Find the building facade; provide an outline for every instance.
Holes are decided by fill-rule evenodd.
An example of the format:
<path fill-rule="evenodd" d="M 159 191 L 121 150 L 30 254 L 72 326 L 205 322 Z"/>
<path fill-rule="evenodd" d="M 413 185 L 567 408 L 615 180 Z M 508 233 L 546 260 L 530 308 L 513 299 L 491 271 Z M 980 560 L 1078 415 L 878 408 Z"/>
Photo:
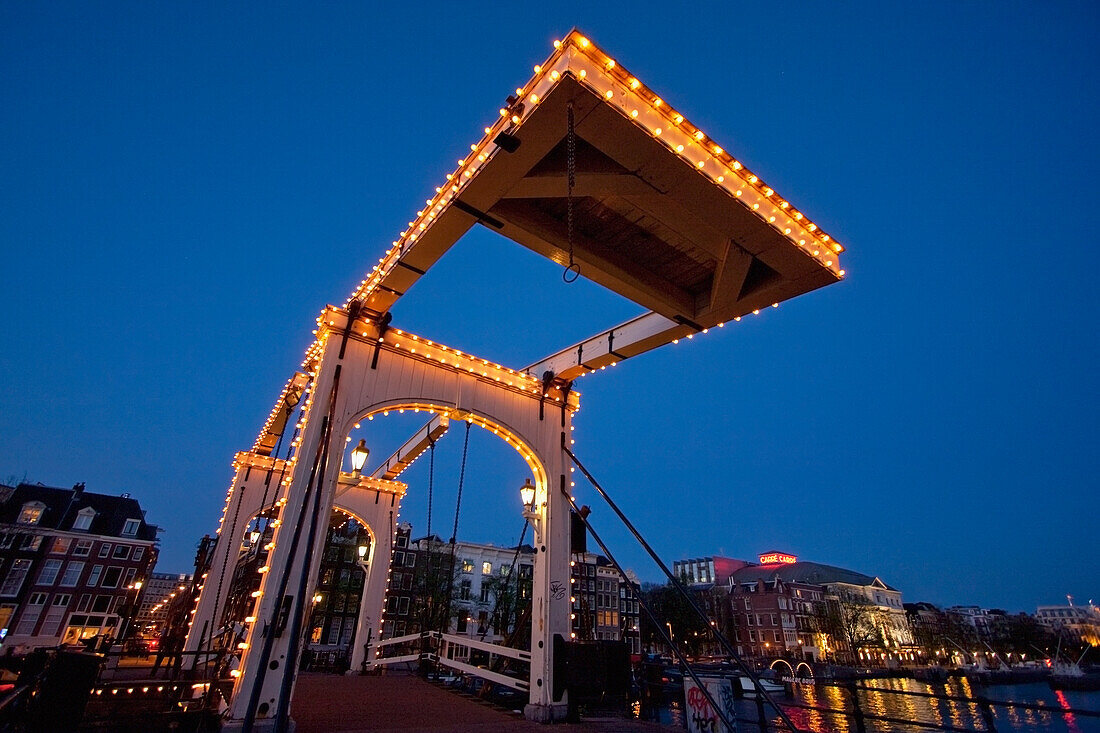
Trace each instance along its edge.
<path fill-rule="evenodd" d="M 185 573 L 158 573 L 154 572 L 149 574 L 142 589 L 141 602 L 134 625 L 135 634 L 150 639 L 159 639 L 167 625 L 169 604 L 178 595 L 187 592 L 191 585 L 192 575 Z"/>
<path fill-rule="evenodd" d="M 1065 632 L 1072 640 L 1100 647 L 1100 609 L 1091 603 L 1087 606 L 1073 605 L 1071 600 L 1067 605 L 1059 605 L 1039 606 L 1034 616 L 1041 624 L 1056 633 Z"/>
<path fill-rule="evenodd" d="M 847 656 L 847 661 L 880 664 L 897 664 L 915 660 L 915 648 L 903 605 L 901 592 L 877 578 L 834 566 L 800 560 L 794 555 L 777 551 L 762 552 L 755 563 L 716 557 L 697 558 L 673 562 L 674 573 L 698 593 L 705 591 L 704 603 L 712 624 L 720 628 L 745 656 L 760 658 L 782 657 L 818 661 Z"/>
<path fill-rule="evenodd" d="M 605 556 L 587 552 L 577 552 L 572 555 L 570 586 L 572 629 L 572 639 L 583 641 L 599 640 L 626 641 L 631 654 L 641 653 L 641 639 L 639 613 L 640 585 L 636 576 L 628 571 L 628 578 L 624 579 Z"/>
<path fill-rule="evenodd" d="M 82 483 L 68 490 L 35 484 L 21 484 L 16 487 L 0 487 L 0 628 L 4 648 L 19 654 L 37 647 L 80 643 L 94 636 L 120 638 L 128 635 L 141 600 L 142 588 L 155 564 L 157 555 L 157 527 L 146 523 L 140 504 L 127 494 L 116 496 L 86 492 Z"/>
<path fill-rule="evenodd" d="M 527 642 L 527 635 L 515 633 L 518 626 L 529 628 L 529 616 L 525 611 L 530 605 L 535 549 L 529 545 L 510 547 L 460 541 L 452 544 L 434 535 L 411 540 L 412 527 L 406 523 L 398 527 L 383 620 L 383 637 L 392 638 L 427 630 L 445 630 L 449 633 L 474 637 L 498 644 L 515 635 L 521 644 Z"/>

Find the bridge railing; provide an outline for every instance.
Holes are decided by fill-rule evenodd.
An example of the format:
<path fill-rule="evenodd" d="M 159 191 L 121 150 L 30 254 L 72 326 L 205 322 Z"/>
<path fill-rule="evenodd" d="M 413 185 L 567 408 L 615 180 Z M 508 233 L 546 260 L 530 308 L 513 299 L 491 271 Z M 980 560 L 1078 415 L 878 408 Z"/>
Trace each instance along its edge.
<path fill-rule="evenodd" d="M 439 642 L 438 656 L 434 660 L 440 665 L 524 692 L 529 691 L 529 679 L 511 676 L 495 669 L 494 657 L 514 660 L 529 665 L 531 658 L 530 652 L 503 646 L 466 637 L 436 632 L 428 632 L 435 635 Z M 473 665 L 463 659 L 469 659 L 469 649 L 487 652 L 489 656 L 488 665 L 484 667 Z"/>
<path fill-rule="evenodd" d="M 467 675 L 476 677 L 517 690 L 525 692 L 529 690 L 529 681 L 526 676 L 531 659 L 530 652 L 500 645 L 466 636 L 447 634 L 436 631 L 425 631 L 375 642 L 376 657 L 368 666 L 372 668 L 405 663 L 427 661 Z M 471 650 L 486 654 L 486 665 L 478 665 L 470 662 Z M 509 667 L 516 675 L 505 673 Z M 383 656 L 383 651 L 391 651 L 391 655 Z"/>
<path fill-rule="evenodd" d="M 827 730 L 840 729 L 860 733 L 888 729 L 899 725 L 908 730 L 928 730 L 967 733 L 978 731 L 1019 730 L 1003 716 L 1013 710 L 1035 713 L 1059 720 L 1074 730 L 1075 718 L 1100 719 L 1100 711 L 1057 706 L 1039 702 L 1019 702 L 989 698 L 985 688 L 976 686 L 968 696 L 946 692 L 926 692 L 868 685 L 864 682 L 803 679 L 795 679 L 794 684 L 816 685 L 820 688 L 834 688 L 842 692 L 844 698 L 834 701 L 842 707 L 794 700 L 791 680 L 787 680 L 787 695 L 773 694 L 774 705 L 792 715 L 797 711 L 815 714 Z M 755 715 L 733 715 L 733 721 L 740 725 L 739 730 L 782 731 L 792 730 L 771 711 L 760 694 L 755 694 Z M 962 717 L 952 715 L 950 720 L 940 720 L 922 719 L 912 708 L 915 699 L 926 699 L 968 713 Z M 869 694 L 897 696 L 910 711 L 904 717 L 873 709 L 862 696 Z M 793 730 L 807 732 L 821 729 L 812 724 L 807 728 L 796 724 Z M 698 670 L 699 674 L 709 677 L 716 675 L 716 670 L 705 668 Z"/>

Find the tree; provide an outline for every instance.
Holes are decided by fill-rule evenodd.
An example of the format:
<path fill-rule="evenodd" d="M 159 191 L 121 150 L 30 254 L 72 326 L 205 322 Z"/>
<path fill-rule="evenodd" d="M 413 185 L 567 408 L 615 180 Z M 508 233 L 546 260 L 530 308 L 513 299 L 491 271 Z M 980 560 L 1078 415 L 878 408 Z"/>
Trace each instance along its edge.
<path fill-rule="evenodd" d="M 652 612 L 667 636 L 670 625 L 674 642 L 689 655 L 697 655 L 708 636 L 707 623 L 696 614 L 688 601 L 675 586 L 670 583 L 665 585 L 646 584 L 641 591 L 642 600 Z M 661 634 L 655 629 L 647 616 L 643 615 L 641 632 L 643 644 L 650 646 L 659 646 L 664 644 Z M 687 593 L 694 595 L 694 591 L 687 589 Z"/>
<path fill-rule="evenodd" d="M 879 631 L 876 623 L 875 608 L 871 602 L 861 595 L 845 592 L 838 597 L 816 606 L 812 618 L 812 623 L 816 631 L 826 635 L 832 640 L 834 648 L 841 650 L 840 656 L 850 664 L 858 664 L 860 649 L 870 646 L 878 646 L 880 641 Z"/>

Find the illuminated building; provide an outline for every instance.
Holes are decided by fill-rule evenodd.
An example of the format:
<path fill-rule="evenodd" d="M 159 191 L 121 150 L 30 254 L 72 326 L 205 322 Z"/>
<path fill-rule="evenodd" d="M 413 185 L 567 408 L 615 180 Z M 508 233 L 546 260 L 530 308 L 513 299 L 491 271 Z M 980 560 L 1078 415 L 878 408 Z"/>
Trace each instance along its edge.
<path fill-rule="evenodd" d="M 767 614 L 756 608 L 751 609 L 754 627 L 748 627 L 750 609 L 742 609 L 743 631 L 754 631 L 748 641 L 751 654 L 753 636 L 759 653 L 763 637 L 763 656 L 776 656 L 775 649 L 782 646 L 784 653 L 801 649 L 804 656 L 820 656 L 822 643 L 835 651 L 844 649 L 846 643 L 842 634 L 832 634 L 826 639 L 819 633 L 813 633 L 813 604 L 822 602 L 834 604 L 833 608 L 858 607 L 866 610 L 858 624 L 863 627 L 859 635 L 867 640 L 857 649 L 847 650 L 856 658 L 868 663 L 889 664 L 910 661 L 915 657 L 912 635 L 907 622 L 900 591 L 885 584 L 881 579 L 846 569 L 814 562 L 800 561 L 794 555 L 769 551 L 760 555 L 760 564 L 749 565 L 733 573 L 729 587 L 752 588 L 767 599 L 769 588 L 774 595 L 776 608 L 773 614 L 770 599 Z M 812 634 L 815 643 L 805 644 Z"/>
<path fill-rule="evenodd" d="M 391 580 L 383 617 L 383 638 L 391 638 L 428 630 L 441 630 L 496 643 L 506 640 L 520 622 L 527 628 L 529 619 L 525 611 L 530 604 L 534 548 L 526 543 L 518 547 L 505 547 L 492 544 L 457 541 L 454 545 L 434 535 L 411 539 L 412 526 L 404 523 L 398 527 L 391 569 Z M 520 643 L 526 643 L 526 636 L 521 634 Z"/>
<path fill-rule="evenodd" d="M 1040 623 L 1056 632 L 1065 631 L 1075 640 L 1095 646 L 1100 646 L 1100 608 L 1090 602 L 1088 606 L 1073 605 L 1071 596 L 1067 605 L 1061 605 L 1039 606 L 1034 616 Z"/>
<path fill-rule="evenodd" d="M 117 496 L 86 492 L 82 483 L 69 490 L 25 483 L 15 487 L 0 487 L 0 631 L 4 636 L 3 647 L 19 653 L 38 647 L 80 643 L 93 636 L 118 637 L 126 634 L 140 600 L 142 586 L 155 563 L 158 550 L 156 527 L 147 523 L 139 503 L 128 494 Z"/>
<path fill-rule="evenodd" d="M 573 639 L 581 641 L 603 640 L 608 641 L 626 641 L 631 654 L 639 654 L 641 650 L 639 603 L 640 584 L 636 575 L 627 570 L 629 582 L 625 582 L 606 557 L 588 552 L 574 552 L 571 561 L 570 595 L 573 600 L 571 614 Z"/>

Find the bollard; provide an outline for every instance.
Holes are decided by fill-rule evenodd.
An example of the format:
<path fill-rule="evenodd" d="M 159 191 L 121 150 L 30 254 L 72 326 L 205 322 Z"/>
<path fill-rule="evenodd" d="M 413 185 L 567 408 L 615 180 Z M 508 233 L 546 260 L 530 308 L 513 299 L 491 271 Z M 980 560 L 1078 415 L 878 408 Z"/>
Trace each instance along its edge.
<path fill-rule="evenodd" d="M 762 687 L 758 684 L 756 689 L 755 700 L 758 714 L 759 728 L 762 733 L 766 733 L 768 724 L 764 703 L 764 699 Z"/>

